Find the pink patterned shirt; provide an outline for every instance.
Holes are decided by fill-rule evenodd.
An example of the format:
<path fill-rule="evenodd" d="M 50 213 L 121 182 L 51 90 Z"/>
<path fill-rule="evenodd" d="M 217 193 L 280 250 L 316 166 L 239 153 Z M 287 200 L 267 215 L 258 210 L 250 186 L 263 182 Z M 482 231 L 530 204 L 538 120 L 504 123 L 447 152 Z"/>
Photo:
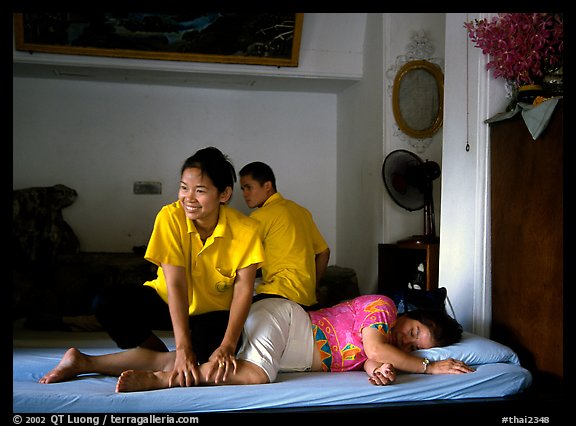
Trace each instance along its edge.
<path fill-rule="evenodd" d="M 364 295 L 331 307 L 309 312 L 312 324 L 316 347 L 321 352 L 322 367 L 324 371 L 338 372 L 356 370 L 361 370 L 367 358 L 362 343 L 362 328 L 367 327 L 374 327 L 387 337 L 391 337 L 391 329 L 396 320 L 397 310 L 393 301 L 388 297 L 381 295 Z"/>

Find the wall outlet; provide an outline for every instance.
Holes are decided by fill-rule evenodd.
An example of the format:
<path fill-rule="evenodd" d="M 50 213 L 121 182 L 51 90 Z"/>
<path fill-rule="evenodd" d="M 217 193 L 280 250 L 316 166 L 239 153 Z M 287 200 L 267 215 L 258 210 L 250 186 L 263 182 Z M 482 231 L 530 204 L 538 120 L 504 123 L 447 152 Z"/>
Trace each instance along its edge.
<path fill-rule="evenodd" d="M 162 194 L 162 183 L 160 182 L 140 181 L 136 181 L 138 182 L 134 182 L 133 189 L 133 194 Z"/>

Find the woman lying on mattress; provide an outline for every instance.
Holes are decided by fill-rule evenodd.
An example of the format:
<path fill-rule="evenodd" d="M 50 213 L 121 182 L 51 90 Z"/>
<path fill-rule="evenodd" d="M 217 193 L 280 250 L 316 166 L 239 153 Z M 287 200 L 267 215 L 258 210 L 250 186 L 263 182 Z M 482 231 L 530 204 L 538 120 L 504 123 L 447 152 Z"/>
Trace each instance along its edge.
<path fill-rule="evenodd" d="M 237 354 L 227 364 L 210 361 L 200 365 L 202 385 L 262 384 L 274 382 L 278 372 L 313 371 L 338 372 L 364 369 L 373 385 L 388 385 L 396 380 L 396 370 L 412 373 L 443 374 L 463 374 L 474 370 L 462 362 L 451 358 L 434 362 L 410 354 L 413 350 L 449 345 L 459 341 L 462 333 L 462 326 L 444 311 L 411 311 L 399 316 L 393 301 L 384 295 L 364 295 L 328 308 L 307 312 L 297 303 L 281 298 L 263 299 L 253 304 L 243 330 L 243 343 Z M 140 347 L 103 355 L 87 355 L 74 348 L 70 348 L 56 367 L 41 378 L 40 383 L 46 384 L 70 380 L 81 374 L 94 373 L 119 377 L 116 387 L 117 392 L 142 391 L 180 386 L 173 371 L 175 352 L 157 352 Z"/>

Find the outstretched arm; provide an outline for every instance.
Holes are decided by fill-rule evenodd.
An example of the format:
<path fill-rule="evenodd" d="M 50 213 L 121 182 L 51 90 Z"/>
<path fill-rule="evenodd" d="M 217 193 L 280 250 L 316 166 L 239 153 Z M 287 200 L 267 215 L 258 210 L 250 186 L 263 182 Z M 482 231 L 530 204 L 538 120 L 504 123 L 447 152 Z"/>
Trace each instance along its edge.
<path fill-rule="evenodd" d="M 235 350 L 242 333 L 243 328 L 251 306 L 257 267 L 256 263 L 247 267 L 237 270 L 236 280 L 234 284 L 234 291 L 230 310 L 230 314 L 227 328 L 220 346 L 210 356 L 209 361 L 212 361 L 218 370 L 217 376 L 225 381 L 229 374 L 236 374 L 237 370 L 237 362 L 235 356 Z M 211 377 L 213 372 L 210 368 L 206 377 Z"/>
<path fill-rule="evenodd" d="M 386 342 L 385 338 L 376 328 L 365 327 L 362 332 L 364 350 L 369 360 L 365 364 L 365 369 L 369 375 L 378 367 L 384 364 L 392 364 L 395 369 L 406 372 L 411 373 L 444 374 L 461 374 L 475 371 L 463 362 L 449 358 L 445 360 L 431 362 L 425 366 L 425 359 L 403 351 L 391 344 Z"/>
<path fill-rule="evenodd" d="M 184 268 L 167 264 L 161 264 L 168 290 L 168 302 L 175 340 L 176 350 L 176 356 L 171 377 L 171 381 L 178 382 L 180 386 L 190 386 L 200 383 L 200 372 L 197 365 L 196 355 L 192 346 L 189 325 L 189 297 L 185 270 Z"/>

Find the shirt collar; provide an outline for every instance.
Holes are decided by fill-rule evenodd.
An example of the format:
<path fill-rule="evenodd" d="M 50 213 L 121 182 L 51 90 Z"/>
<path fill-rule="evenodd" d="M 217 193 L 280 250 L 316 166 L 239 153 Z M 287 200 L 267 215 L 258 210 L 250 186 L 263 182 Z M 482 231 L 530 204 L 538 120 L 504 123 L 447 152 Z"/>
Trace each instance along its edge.
<path fill-rule="evenodd" d="M 221 204 L 219 210 L 219 216 L 217 224 L 212 234 L 207 241 L 213 238 L 222 237 L 226 235 L 227 229 L 227 212 L 228 206 Z M 189 233 L 198 233 L 198 232 L 193 221 L 187 218 L 187 225 Z"/>
<path fill-rule="evenodd" d="M 267 199 L 262 206 L 263 207 L 276 202 L 283 200 L 283 196 L 278 192 L 276 192 Z"/>

